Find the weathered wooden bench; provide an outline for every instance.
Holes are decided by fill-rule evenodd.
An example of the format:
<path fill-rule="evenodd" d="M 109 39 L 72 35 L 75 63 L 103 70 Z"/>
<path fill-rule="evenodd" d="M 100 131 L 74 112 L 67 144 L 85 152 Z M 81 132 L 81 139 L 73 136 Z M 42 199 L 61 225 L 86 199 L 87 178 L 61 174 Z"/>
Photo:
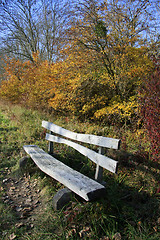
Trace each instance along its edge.
<path fill-rule="evenodd" d="M 117 173 L 117 166 L 118 162 L 110 158 L 103 155 L 104 151 L 104 148 L 108 148 L 119 149 L 120 144 L 120 140 L 116 139 L 99 136 L 87 134 L 83 134 L 77 133 L 67 130 L 52 123 L 46 121 L 42 121 L 42 126 L 51 132 L 46 134 L 46 138 L 49 142 L 49 153 L 47 153 L 35 145 L 27 145 L 23 146 L 24 149 L 30 156 L 39 168 L 44 172 L 53 178 L 61 183 L 69 189 L 87 201 L 91 201 L 104 195 L 105 187 L 102 183 L 103 179 L 103 167 L 113 173 Z M 61 162 L 51 155 L 53 152 L 53 142 L 65 144 L 73 148 L 94 162 L 96 166 L 95 180 L 92 179 L 73 169 Z M 99 153 L 98 153 L 71 140 L 77 141 L 81 143 L 86 143 L 95 145 L 99 147 Z M 66 138 L 59 137 L 61 136 Z M 69 140 L 65 138 L 71 139 Z"/>

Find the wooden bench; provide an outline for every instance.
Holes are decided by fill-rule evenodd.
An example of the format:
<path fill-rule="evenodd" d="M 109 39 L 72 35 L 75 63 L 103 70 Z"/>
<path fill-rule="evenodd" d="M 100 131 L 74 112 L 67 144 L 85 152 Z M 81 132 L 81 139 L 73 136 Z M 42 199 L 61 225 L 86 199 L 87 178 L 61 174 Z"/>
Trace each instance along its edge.
<path fill-rule="evenodd" d="M 105 189 L 104 185 L 102 183 L 103 179 L 102 178 L 103 167 L 113 173 L 117 173 L 117 166 L 118 162 L 110 158 L 103 155 L 104 148 L 108 148 L 119 149 L 120 144 L 120 140 L 116 139 L 99 136 L 87 134 L 83 134 L 72 132 L 56 125 L 50 122 L 42 121 L 42 126 L 46 129 L 50 131 L 50 135 L 48 132 L 45 139 L 49 141 L 49 154 L 44 151 L 35 145 L 27 145 L 23 146 L 24 149 L 30 156 L 39 168 L 44 172 L 53 178 L 61 183 L 69 189 L 87 201 L 90 201 L 98 198 L 104 195 Z M 65 144 L 73 148 L 94 162 L 96 166 L 95 180 L 94 180 L 71 168 L 58 160 L 52 156 L 53 152 L 53 142 Z M 98 153 L 71 140 L 74 140 L 77 141 L 95 145 L 99 147 L 99 153 Z M 70 140 L 64 139 L 69 137 Z M 59 136 L 62 136 L 66 138 L 63 138 Z"/>

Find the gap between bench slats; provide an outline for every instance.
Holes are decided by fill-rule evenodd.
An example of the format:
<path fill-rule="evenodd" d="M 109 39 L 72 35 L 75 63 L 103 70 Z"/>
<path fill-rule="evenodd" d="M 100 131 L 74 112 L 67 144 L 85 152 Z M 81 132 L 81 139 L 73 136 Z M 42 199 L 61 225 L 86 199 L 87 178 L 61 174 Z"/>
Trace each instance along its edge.
<path fill-rule="evenodd" d="M 117 171 L 118 162 L 110 158 L 95 152 L 96 151 L 94 151 L 83 146 L 74 142 L 49 134 L 46 134 L 46 140 L 58 143 L 62 143 L 67 145 L 73 148 L 82 154 L 87 157 L 95 163 L 104 168 L 110 171 L 111 172 L 116 173 Z"/>
<path fill-rule="evenodd" d="M 77 133 L 70 131 L 58 126 L 59 125 L 54 124 L 50 122 L 44 121 L 42 121 L 42 126 L 47 129 L 55 133 L 60 135 L 74 140 L 91 144 L 98 146 L 104 147 L 108 148 L 119 149 L 120 144 L 120 140 L 118 139 L 103 137 L 104 136 L 99 136 L 88 134 L 83 134 Z"/>

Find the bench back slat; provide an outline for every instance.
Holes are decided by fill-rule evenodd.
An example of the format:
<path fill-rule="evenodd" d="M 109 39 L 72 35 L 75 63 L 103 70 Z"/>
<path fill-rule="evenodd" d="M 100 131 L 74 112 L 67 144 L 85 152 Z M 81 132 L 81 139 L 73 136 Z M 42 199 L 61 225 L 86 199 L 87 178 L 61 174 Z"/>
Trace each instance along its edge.
<path fill-rule="evenodd" d="M 46 134 L 46 140 L 58 143 L 62 143 L 72 147 L 76 150 L 80 152 L 82 154 L 87 157 L 95 163 L 108 170 L 111 172 L 116 173 L 117 169 L 118 162 L 112 159 L 98 153 L 81 145 L 71 141 L 49 134 Z"/>
<path fill-rule="evenodd" d="M 120 140 L 118 139 L 109 138 L 105 137 L 88 134 L 83 134 L 77 133 L 70 131 L 58 126 L 59 125 L 54 124 L 50 122 L 44 121 L 42 121 L 42 126 L 47 129 L 55 133 L 68 138 L 78 141 L 91 144 L 102 147 L 117 149 L 119 149 L 120 144 Z"/>

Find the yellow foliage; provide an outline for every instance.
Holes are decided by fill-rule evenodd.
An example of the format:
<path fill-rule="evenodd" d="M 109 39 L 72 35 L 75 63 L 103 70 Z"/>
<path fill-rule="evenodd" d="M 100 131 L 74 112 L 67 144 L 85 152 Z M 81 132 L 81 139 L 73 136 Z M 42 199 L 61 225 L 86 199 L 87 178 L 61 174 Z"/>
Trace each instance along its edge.
<path fill-rule="evenodd" d="M 115 115 L 115 116 L 118 115 L 120 119 L 119 120 L 119 121 L 125 119 L 130 119 L 134 113 L 135 114 L 138 110 L 138 104 L 135 96 L 131 96 L 127 102 L 124 101 L 120 103 L 120 102 L 115 101 L 111 102 L 109 106 L 103 108 L 95 112 L 94 116 L 98 119 L 104 119 L 106 116 Z"/>
<path fill-rule="evenodd" d="M 104 67 L 98 59 L 95 53 L 88 50 L 82 51 L 81 47 L 76 45 L 73 47 L 69 46 L 64 49 L 63 53 L 68 55 L 65 60 L 50 64 L 46 61 L 41 62 L 38 57 L 38 53 L 34 55 L 34 64 L 30 62 L 21 62 L 14 59 L 8 60 L 6 67 L 6 81 L 3 81 L 0 90 L 0 95 L 5 98 L 15 103 L 21 103 L 28 107 L 45 109 L 50 107 L 59 112 L 61 112 L 74 115 L 75 114 L 101 120 L 106 118 L 109 116 L 117 116 L 120 122 L 124 119 L 131 119 L 132 115 L 136 114 L 138 106 L 137 99 L 137 91 L 141 84 L 142 78 L 147 75 L 152 68 L 152 63 L 145 54 L 145 48 L 136 48 L 128 47 L 120 54 L 115 54 L 113 58 L 114 68 L 114 77 L 111 77 Z M 116 47 L 116 51 L 122 47 L 118 44 Z"/>
<path fill-rule="evenodd" d="M 37 58 L 37 63 L 26 62 L 22 62 L 12 59 L 7 63 L 6 68 L 6 76 L 7 80 L 3 81 L 1 86 L 0 93 L 1 96 L 15 103 L 20 103 L 25 104 L 25 106 L 36 108 L 48 108 L 48 100 L 53 92 L 56 80 L 55 79 L 55 73 L 52 74 L 51 70 L 51 66 L 46 62 L 48 61 L 40 62 L 36 54 L 35 56 L 35 61 Z"/>
<path fill-rule="evenodd" d="M 20 97 L 22 92 L 23 92 L 19 85 L 20 85 L 18 78 L 17 78 L 14 76 L 12 76 L 9 81 L 4 82 L 4 81 L 2 82 L 0 90 L 0 95 L 5 99 L 10 101 L 14 103 L 18 103 L 19 101 L 19 97 Z"/>

